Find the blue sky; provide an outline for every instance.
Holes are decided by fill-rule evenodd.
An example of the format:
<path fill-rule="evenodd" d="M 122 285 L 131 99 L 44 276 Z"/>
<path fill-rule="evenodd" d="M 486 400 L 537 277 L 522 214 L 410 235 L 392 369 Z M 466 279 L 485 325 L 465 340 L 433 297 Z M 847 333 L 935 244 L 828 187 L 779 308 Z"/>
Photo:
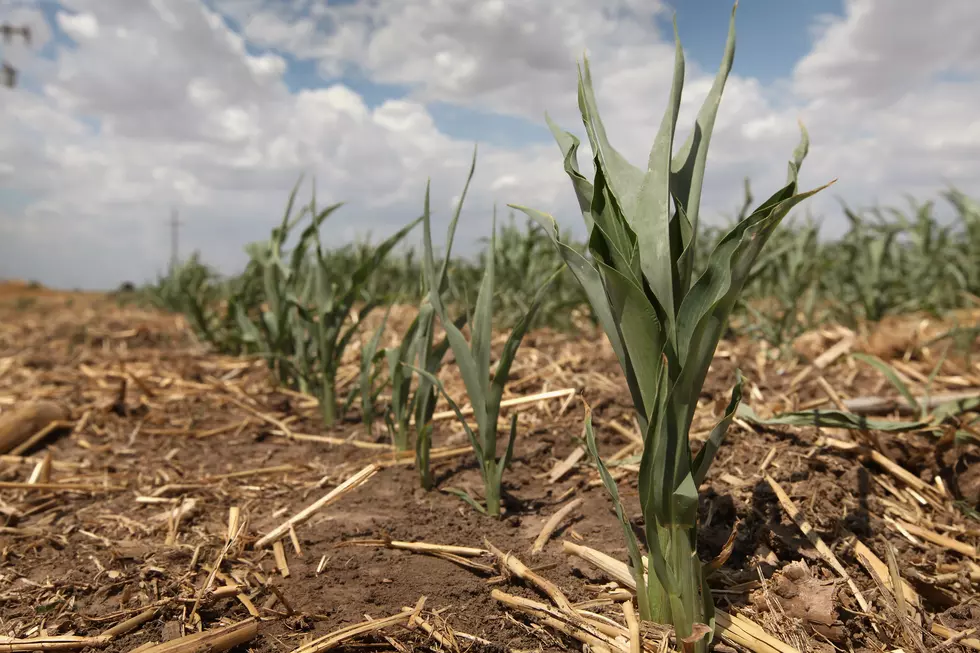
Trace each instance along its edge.
<path fill-rule="evenodd" d="M 810 51 L 813 43 L 813 31 L 821 16 L 844 16 L 844 0 L 741 0 L 737 10 L 737 65 L 740 73 L 753 77 L 766 84 L 789 78 L 796 63 Z M 727 33 L 730 4 L 718 0 L 679 0 L 674 3 L 682 42 L 691 59 L 711 69 L 720 58 L 725 37 Z M 672 28 L 660 20 L 663 38 L 670 38 Z"/>
<path fill-rule="evenodd" d="M 49 284 L 97 288 L 151 278 L 167 264 L 167 217 L 175 207 L 185 224 L 182 251 L 199 250 L 204 259 L 230 273 L 244 265 L 244 244 L 268 234 L 297 178 L 315 178 L 322 201 L 345 201 L 328 234 L 338 245 L 371 231 L 377 239 L 418 214 L 426 181 L 431 181 L 436 222 L 447 219 L 463 181 L 474 143 L 480 144 L 477 171 L 459 229 L 459 251 L 471 251 L 486 234 L 494 204 L 522 203 L 554 214 L 564 226 L 581 230 L 573 193 L 542 117 L 547 110 L 562 127 L 583 135 L 575 95 L 575 62 L 587 49 L 604 120 L 614 144 L 635 164 L 644 161 L 665 104 L 673 58 L 671 15 L 675 12 L 688 63 L 679 137 L 683 136 L 719 64 L 732 5 L 714 0 L 562 0 L 344 0 L 72 0 L 70 9 L 56 2 L 21 0 L 0 5 L 0 19 L 32 26 L 34 47 L 2 46 L 2 55 L 21 69 L 21 86 L 3 93 L 0 113 L 0 277 L 30 277 Z M 746 175 L 761 198 L 779 186 L 802 119 L 813 143 L 800 180 L 805 187 L 839 179 L 833 190 L 806 203 L 830 237 L 845 228 L 838 201 L 860 208 L 877 202 L 904 207 L 906 195 L 933 200 L 950 184 L 980 195 L 980 123 L 975 108 L 980 102 L 980 2 L 951 0 L 929 5 L 918 0 L 742 0 L 737 13 L 737 50 L 710 150 L 703 206 L 706 221 L 724 220 L 738 204 Z"/>

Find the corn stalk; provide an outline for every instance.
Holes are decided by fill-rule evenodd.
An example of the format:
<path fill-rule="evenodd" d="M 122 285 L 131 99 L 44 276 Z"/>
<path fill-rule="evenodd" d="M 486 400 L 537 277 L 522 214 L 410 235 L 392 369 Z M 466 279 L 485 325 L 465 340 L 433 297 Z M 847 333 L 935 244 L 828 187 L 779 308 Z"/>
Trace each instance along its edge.
<path fill-rule="evenodd" d="M 704 652 L 714 628 L 713 605 L 702 565 L 696 553 L 698 491 L 740 400 L 740 382 L 736 383 L 727 412 L 696 456 L 692 454 L 689 437 L 698 398 L 722 332 L 756 259 L 775 228 L 792 207 L 819 190 L 797 193 L 797 173 L 809 146 L 805 132 L 790 164 L 787 184 L 737 224 L 716 244 L 700 277 L 693 279 L 700 201 L 708 145 L 723 89 L 735 54 L 734 8 L 722 63 L 688 140 L 672 156 L 684 74 L 684 59 L 675 24 L 675 64 L 669 102 L 644 171 L 632 166 L 611 146 L 599 116 L 587 59 L 579 76 L 579 105 L 594 155 L 595 177 L 591 183 L 579 171 L 577 160 L 578 139 L 548 121 L 561 150 L 586 223 L 591 261 L 560 240 L 555 218 L 539 211 L 514 206 L 549 229 L 567 264 L 582 285 L 624 371 L 644 438 L 639 487 L 651 573 L 644 576 L 640 548 L 618 501 L 613 480 L 606 473 L 602 476 L 623 521 L 642 619 L 674 624 L 679 650 Z M 599 462 L 593 436 L 588 445 Z"/>

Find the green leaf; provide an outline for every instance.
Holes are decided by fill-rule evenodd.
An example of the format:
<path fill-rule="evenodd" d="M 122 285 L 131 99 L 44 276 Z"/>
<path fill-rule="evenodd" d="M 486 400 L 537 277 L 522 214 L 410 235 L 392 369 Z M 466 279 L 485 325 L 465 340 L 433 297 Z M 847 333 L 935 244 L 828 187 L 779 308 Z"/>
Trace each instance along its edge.
<path fill-rule="evenodd" d="M 261 343 L 262 339 L 261 333 L 252 321 L 247 315 L 244 308 L 239 305 L 235 307 L 235 316 L 239 329 L 242 334 L 242 338 L 247 342 L 257 344 Z"/>
<path fill-rule="evenodd" d="M 491 255 L 486 257 L 483 277 L 476 301 L 476 305 L 470 327 L 470 343 L 469 347 L 476 365 L 476 370 L 479 376 L 479 388 L 476 392 L 467 386 L 468 393 L 487 397 L 490 383 L 490 367 L 492 332 L 492 315 L 494 286 L 495 256 Z M 490 253 L 494 252 L 496 248 L 496 211 L 494 211 L 491 224 Z M 481 432 L 484 426 L 481 422 Z"/>
<path fill-rule="evenodd" d="M 507 205 L 522 212 L 542 226 L 551 238 L 569 269 L 582 287 L 595 314 L 618 358 L 621 366 L 625 369 L 627 365 L 625 350 L 621 337 L 618 332 L 618 325 L 613 315 L 600 272 L 583 256 L 573 248 L 560 241 L 557 224 L 553 217 L 537 210 L 517 205 Z"/>
<path fill-rule="evenodd" d="M 781 413 L 769 419 L 763 419 L 757 416 L 747 404 L 741 404 L 738 409 L 737 416 L 750 422 L 761 425 L 812 426 L 838 428 L 857 430 L 875 430 L 887 432 L 907 432 L 920 430 L 929 426 L 932 422 L 926 421 L 918 421 L 910 422 L 870 419 L 865 416 L 834 410 L 815 410 Z"/>
<path fill-rule="evenodd" d="M 637 284 L 641 283 L 642 271 L 636 234 L 630 225 L 618 198 L 609 187 L 603 170 L 600 166 L 596 171 L 595 182 L 595 189 L 591 211 L 594 221 L 594 226 L 589 242 L 590 253 L 595 261 L 605 263 L 619 270 L 623 275 L 632 278 Z"/>
<path fill-rule="evenodd" d="M 379 343 L 384 332 L 392 308 L 390 304 L 385 312 L 380 325 L 370 339 L 361 349 L 360 387 L 362 420 L 369 431 L 371 432 L 375 415 L 374 406 L 374 400 L 377 393 L 374 389 L 374 383 L 378 373 L 373 371 L 377 368 L 376 363 L 380 360 L 378 355 L 384 352 L 378 352 Z"/>
<path fill-rule="evenodd" d="M 311 222 L 304 230 L 301 234 L 299 242 L 292 252 L 289 267 L 291 277 L 299 277 L 301 273 L 308 249 L 309 242 L 318 237 L 318 231 L 323 222 L 334 212 L 338 209 L 343 206 L 343 203 L 337 203 L 325 209 L 317 214 L 315 211 L 315 195 L 310 206 L 310 211 L 313 215 Z"/>
<path fill-rule="evenodd" d="M 971 431 L 961 429 L 955 430 L 954 441 L 959 445 L 980 445 L 980 435 Z"/>
<path fill-rule="evenodd" d="M 496 452 L 485 452 L 479 440 L 467 422 L 458 405 L 447 392 L 443 384 L 436 376 L 425 370 L 413 366 L 414 371 L 427 379 L 445 398 L 456 415 L 458 420 L 463 427 L 470 440 L 472 446 L 482 469 L 482 466 L 488 455 L 493 456 Z"/>
<path fill-rule="evenodd" d="M 570 133 L 562 131 L 550 118 L 546 112 L 545 119 L 563 154 L 565 171 L 572 181 L 583 217 L 586 224 L 587 235 L 591 236 L 593 225 L 593 220 L 591 214 L 594 190 L 593 185 L 583 176 L 579 170 L 577 159 L 577 151 L 580 145 L 580 140 Z"/>
<path fill-rule="evenodd" d="M 919 403 L 909 388 L 902 380 L 894 369 L 878 357 L 872 355 L 860 353 L 852 353 L 852 357 L 870 365 L 880 372 L 905 399 L 909 407 L 921 417 L 923 410 Z"/>
<path fill-rule="evenodd" d="M 561 270 L 559 268 L 539 286 L 528 310 L 518 321 L 512 329 L 502 348 L 492 382 L 487 404 L 487 411 L 493 415 L 495 422 L 504 388 L 509 376 L 511 366 L 516 356 L 517 351 L 533 320 L 535 315 L 539 309 L 547 291 Z"/>
<path fill-rule="evenodd" d="M 487 418 L 485 389 L 489 380 L 489 361 L 484 371 L 480 366 L 462 332 L 449 320 L 448 313 L 437 288 L 430 285 L 429 292 L 429 300 L 440 320 L 446 333 L 446 336 L 453 351 L 476 418 L 481 435 L 486 433 L 490 425 L 485 423 Z M 435 279 L 435 265 L 431 238 L 429 189 L 427 184 L 423 217 L 424 249 L 424 265 L 427 278 Z M 455 229 L 455 220 L 451 225 L 447 240 L 451 242 Z M 478 327 L 474 326 L 473 331 L 479 331 Z"/>
<path fill-rule="evenodd" d="M 431 272 L 426 272 L 426 277 L 430 282 L 430 289 L 434 288 L 440 295 L 446 290 L 448 269 L 451 259 L 451 254 L 456 228 L 467 193 L 475 171 L 477 149 L 475 145 L 466 181 L 447 230 L 446 250 L 437 277 L 434 271 L 434 265 Z M 428 213 L 428 184 L 427 186 L 426 213 Z"/>
<path fill-rule="evenodd" d="M 416 226 L 422 221 L 424 217 L 419 217 L 411 222 L 384 241 L 375 249 L 370 257 L 358 266 L 350 276 L 349 288 L 342 300 L 342 304 L 352 304 L 356 299 L 370 275 L 380 268 L 381 263 L 391 250 Z"/>
<path fill-rule="evenodd" d="M 652 291 L 661 310 L 669 332 L 678 306 L 675 302 L 673 276 L 675 258 L 680 252 L 671 252 L 670 222 L 671 182 L 671 157 L 675 129 L 680 106 L 685 67 L 683 51 L 678 34 L 675 16 L 674 23 L 675 49 L 675 63 L 668 105 L 649 156 L 648 169 L 638 190 L 637 204 L 634 213 L 626 212 L 624 216 L 637 235 L 641 266 L 644 278 Z M 627 209 L 621 198 L 620 205 Z"/>
<path fill-rule="evenodd" d="M 643 171 L 629 163 L 610 143 L 600 117 L 593 89 L 588 58 L 583 58 L 583 63 L 579 70 L 579 107 L 597 165 L 608 175 L 607 183 L 613 189 L 613 193 L 623 204 L 625 215 L 634 215 L 637 198 L 637 193 L 643 178 Z"/>
<path fill-rule="evenodd" d="M 671 191 L 683 212 L 688 232 L 684 237 L 684 249 L 678 261 L 679 286 L 687 293 L 693 274 L 695 247 L 699 225 L 699 212 L 709 144 L 724 88 L 733 64 L 735 47 L 735 19 L 736 7 L 733 6 L 723 58 L 712 86 L 701 107 L 690 135 L 675 155 L 672 162 Z"/>
<path fill-rule="evenodd" d="M 742 396 L 742 378 L 740 370 L 736 370 L 736 381 L 732 391 L 731 398 L 723 417 L 710 433 L 708 438 L 696 456 L 693 464 L 695 485 L 699 486 L 703 483 L 715 455 L 719 449 L 740 405 Z"/>
<path fill-rule="evenodd" d="M 461 489 L 453 488 L 445 488 L 444 491 L 457 496 L 477 511 L 485 516 L 488 514 L 486 508 L 477 501 L 469 494 Z"/>
<path fill-rule="evenodd" d="M 795 195 L 792 184 L 782 190 L 747 219 L 737 224 L 720 242 L 712 253 L 706 270 L 685 297 L 678 315 L 677 336 L 678 357 L 681 361 L 681 374 L 674 393 L 687 406 L 686 425 L 690 424 L 696 404 L 697 395 L 703 384 L 722 333 L 756 259 L 774 229 L 792 207 L 826 187 Z M 784 195 L 791 195 L 785 199 L 775 200 Z"/>
<path fill-rule="evenodd" d="M 940 424 L 944 422 L 950 418 L 963 413 L 973 411 L 980 409 L 980 396 L 975 397 L 961 398 L 940 403 L 932 412 L 932 417 L 935 423 Z"/>
<path fill-rule="evenodd" d="M 598 268 L 605 279 L 605 285 L 613 318 L 617 326 L 617 332 L 626 346 L 626 360 L 623 367 L 634 404 L 640 411 L 641 429 L 646 430 L 646 425 L 653 415 L 656 403 L 661 399 L 660 390 L 661 374 L 666 343 L 666 334 L 653 307 L 644 292 L 616 269 L 600 263 Z"/>
<path fill-rule="evenodd" d="M 332 360 L 338 360 L 358 331 L 361 324 L 373 311 L 381 305 L 381 299 L 375 298 L 362 306 L 358 313 L 358 321 L 351 324 L 345 329 L 341 331 L 339 321 L 331 321 L 321 320 L 318 325 L 327 341 L 326 345 L 336 353 L 332 358 L 324 358 L 322 362 L 330 373 L 334 373 L 337 369 Z"/>
<path fill-rule="evenodd" d="M 592 459 L 596 465 L 601 479 L 612 500 L 615 511 L 623 530 L 630 561 L 630 571 L 636 585 L 637 598 L 640 605 L 641 614 L 647 614 L 653 611 L 659 612 L 659 607 L 651 610 L 652 606 L 646 605 L 648 600 L 647 583 L 648 577 L 645 571 L 638 541 L 633 531 L 631 523 L 627 518 L 618 491 L 617 484 L 608 471 L 598 452 L 592 422 L 591 411 L 587 407 L 584 428 L 586 445 Z"/>
<path fill-rule="evenodd" d="M 493 480 L 497 487 L 501 486 L 504 471 L 508 468 L 513 457 L 513 451 L 517 433 L 517 414 L 513 413 L 511 417 L 511 421 L 507 446 L 505 452 L 501 458 L 498 466 L 496 470 L 497 477 Z"/>

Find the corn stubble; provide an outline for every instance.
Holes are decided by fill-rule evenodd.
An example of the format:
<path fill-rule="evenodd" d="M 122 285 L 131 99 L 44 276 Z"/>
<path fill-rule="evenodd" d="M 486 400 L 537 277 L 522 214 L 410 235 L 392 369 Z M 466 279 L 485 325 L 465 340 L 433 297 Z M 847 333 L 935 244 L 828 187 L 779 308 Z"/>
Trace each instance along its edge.
<path fill-rule="evenodd" d="M 722 64 L 689 137 L 672 157 L 684 73 L 684 58 L 675 26 L 675 64 L 669 102 L 644 171 L 632 166 L 610 145 L 598 111 L 587 59 L 579 77 L 579 105 L 594 157 L 595 175 L 591 183 L 579 170 L 577 161 L 578 139 L 547 120 L 564 156 L 564 168 L 572 181 L 588 231 L 588 258 L 560 240 L 555 218 L 537 210 L 514 206 L 549 229 L 560 252 L 582 287 L 617 356 L 626 377 L 644 440 L 639 486 L 651 574 L 645 574 L 639 545 L 620 502 L 615 484 L 599 457 L 589 417 L 586 423 L 587 443 L 623 525 L 642 619 L 673 624 L 679 651 L 705 651 L 714 629 L 713 605 L 704 567 L 696 554 L 698 489 L 741 400 L 739 376 L 725 415 L 696 456 L 692 454 L 689 437 L 699 395 L 720 338 L 756 259 L 772 233 L 793 206 L 822 189 L 799 193 L 796 176 L 809 147 L 805 130 L 789 166 L 787 184 L 741 220 L 715 244 L 699 277 L 694 278 L 700 200 L 709 141 L 723 90 L 735 54 L 734 8 Z"/>

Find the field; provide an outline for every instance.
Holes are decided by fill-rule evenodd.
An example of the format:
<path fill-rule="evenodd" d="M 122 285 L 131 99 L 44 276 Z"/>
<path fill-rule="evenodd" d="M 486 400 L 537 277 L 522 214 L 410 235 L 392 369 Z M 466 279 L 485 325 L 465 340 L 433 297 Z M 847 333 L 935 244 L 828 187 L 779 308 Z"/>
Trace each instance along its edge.
<path fill-rule="evenodd" d="M 354 330 L 348 347 L 336 352 L 337 415 L 326 427 L 322 395 L 289 370 L 322 368 L 322 352 L 290 340 L 273 353 L 269 334 L 248 340 L 231 312 L 237 303 L 253 318 L 275 302 L 254 266 L 238 279 L 220 279 L 194 259 L 147 289 L 104 295 L 60 292 L 8 283 L 0 293 L 0 440 L 6 444 L 0 467 L 0 611 L 6 650 L 129 650 L 163 641 L 155 650 L 321 651 L 337 647 L 350 650 L 664 651 L 672 629 L 634 620 L 624 534 L 582 437 L 589 410 L 600 454 L 616 479 L 627 514 L 642 526 L 638 481 L 643 440 L 617 356 L 565 274 L 508 370 L 500 417 L 502 429 L 516 415 L 517 435 L 512 460 L 502 479 L 502 515 L 485 515 L 485 486 L 470 441 L 444 398 L 434 406 L 429 460 L 432 490 L 421 489 L 416 454 L 393 449 L 391 369 L 383 352 L 396 351 L 418 312 L 419 272 L 413 253 L 378 264 L 377 247 L 367 245 L 297 260 L 297 270 L 318 260 L 353 270 L 366 260 L 383 271 L 367 279 L 341 322 Z M 976 288 L 929 287 L 908 270 L 933 270 L 951 251 L 922 252 L 910 237 L 866 256 L 828 276 L 835 263 L 804 252 L 805 271 L 768 277 L 768 266 L 806 246 L 839 256 L 844 247 L 809 239 L 805 227 L 792 227 L 771 248 L 713 358 L 691 431 L 694 450 L 725 411 L 737 366 L 744 378 L 743 406 L 701 488 L 697 548 L 702 561 L 716 561 L 708 578 L 718 612 L 715 651 L 978 651 L 980 560 L 979 351 Z M 510 324 L 531 299 L 520 280 L 528 260 L 560 265 L 541 232 L 511 225 L 500 235 L 492 360 L 498 360 Z M 450 349 L 437 375 L 465 414 L 470 401 Z M 456 261 L 450 275 L 460 285 L 477 285 L 487 254 L 478 262 Z M 879 286 L 862 288 L 854 279 L 877 260 L 882 272 Z M 948 248 L 968 248 L 969 240 L 952 225 Z M 397 303 L 385 314 L 368 310 L 377 297 Z M 373 404 L 374 421 L 365 423 L 364 397 Z M 761 423 L 777 415 L 796 425 Z M 597 564 L 593 550 L 618 561 Z M 311 339 L 319 320 L 299 331 Z M 535 252 L 509 262 L 505 253 Z M 926 408 L 911 408 L 906 393 Z"/>
<path fill-rule="evenodd" d="M 805 127 L 788 161 L 786 184 L 759 202 L 746 180 L 744 206 L 726 226 L 710 225 L 700 212 L 708 144 L 734 51 L 733 21 L 721 65 L 687 140 L 674 139 L 684 74 L 683 50 L 678 43 L 670 99 L 645 168 L 632 167 L 606 140 L 586 61 L 580 70 L 578 102 L 593 155 L 592 180 L 578 168 L 579 139 L 549 122 L 585 221 L 585 242 L 576 242 L 563 217 L 512 204 L 529 222 L 492 223 L 480 255 L 461 258 L 452 247 L 477 155 L 444 239 L 433 235 L 428 186 L 419 217 L 382 241 L 332 247 L 320 230 L 344 208 L 297 202 L 298 184 L 267 240 L 246 245 L 248 264 L 235 276 L 219 276 L 197 253 L 148 285 L 102 294 L 62 293 L 30 283 L 6 284 L 0 299 L 0 652 L 97 650 L 172 653 L 358 650 L 662 652 L 750 651 L 754 653 L 980 651 L 980 204 L 956 190 L 906 209 L 844 209 L 845 233 L 821 233 L 821 221 L 799 219 L 807 199 L 830 185 L 804 191 L 797 179 L 810 145 Z"/>

